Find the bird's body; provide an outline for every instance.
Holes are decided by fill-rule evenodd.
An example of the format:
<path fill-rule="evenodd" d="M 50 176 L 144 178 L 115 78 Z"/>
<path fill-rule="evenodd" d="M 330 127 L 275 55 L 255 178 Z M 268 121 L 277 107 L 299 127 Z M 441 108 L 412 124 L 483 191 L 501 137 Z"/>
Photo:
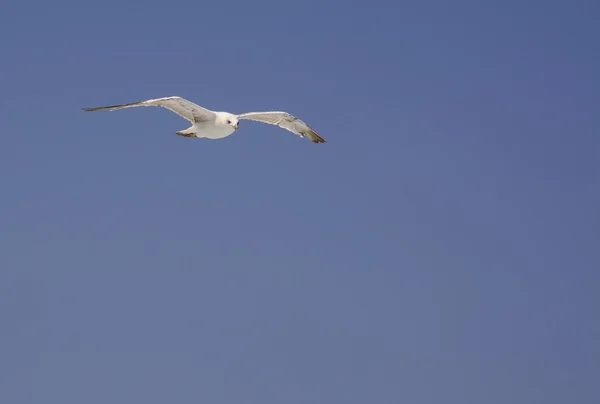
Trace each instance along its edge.
<path fill-rule="evenodd" d="M 237 122 L 237 119 L 235 115 L 225 112 L 214 112 L 214 119 L 204 121 L 194 122 L 192 126 L 184 131 L 176 132 L 176 134 L 188 137 L 215 139 L 220 139 L 228 136 L 235 132 L 236 128 L 227 122 Z"/>
<path fill-rule="evenodd" d="M 229 125 L 225 124 L 220 124 L 212 125 L 205 123 L 199 123 L 194 125 L 195 132 L 197 137 L 213 139 L 220 139 L 228 136 L 234 133 L 236 130 Z"/>
<path fill-rule="evenodd" d="M 160 106 L 171 110 L 192 123 L 191 127 L 175 133 L 180 136 L 196 138 L 220 139 L 230 135 L 238 129 L 239 120 L 254 120 L 279 126 L 301 137 L 307 137 L 315 143 L 325 143 L 326 141 L 311 128 L 302 121 L 285 112 L 276 111 L 258 112 L 253 112 L 237 115 L 226 112 L 208 110 L 187 100 L 177 96 L 173 96 L 132 103 L 92 108 L 84 108 L 85 111 L 114 110 L 131 107 L 146 106 Z"/>

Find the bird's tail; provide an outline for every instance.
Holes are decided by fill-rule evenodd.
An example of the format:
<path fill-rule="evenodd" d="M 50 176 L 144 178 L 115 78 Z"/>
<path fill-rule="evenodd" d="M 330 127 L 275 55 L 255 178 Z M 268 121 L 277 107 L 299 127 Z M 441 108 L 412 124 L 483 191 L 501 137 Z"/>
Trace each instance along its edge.
<path fill-rule="evenodd" d="M 190 137 L 192 138 L 197 137 L 197 131 L 195 127 L 194 126 L 190 126 L 192 127 L 186 129 L 182 131 L 175 132 L 177 135 L 185 137 Z"/>

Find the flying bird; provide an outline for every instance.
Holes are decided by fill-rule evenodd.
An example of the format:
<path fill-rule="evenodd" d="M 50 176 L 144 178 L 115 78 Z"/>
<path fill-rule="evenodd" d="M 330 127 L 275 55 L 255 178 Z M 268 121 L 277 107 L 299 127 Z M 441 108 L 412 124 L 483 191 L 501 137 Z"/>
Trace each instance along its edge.
<path fill-rule="evenodd" d="M 303 138 L 306 137 L 315 143 L 323 143 L 327 141 L 304 122 L 286 112 L 277 111 L 255 112 L 250 112 L 237 115 L 232 113 L 209 110 L 179 96 L 166 97 L 125 104 L 82 109 L 86 111 L 115 110 L 132 107 L 149 106 L 160 106 L 172 111 L 189 121 L 193 125 L 186 129 L 175 133 L 180 136 L 192 138 L 200 138 L 219 139 L 227 137 L 237 130 L 240 120 L 253 120 L 279 126 Z"/>

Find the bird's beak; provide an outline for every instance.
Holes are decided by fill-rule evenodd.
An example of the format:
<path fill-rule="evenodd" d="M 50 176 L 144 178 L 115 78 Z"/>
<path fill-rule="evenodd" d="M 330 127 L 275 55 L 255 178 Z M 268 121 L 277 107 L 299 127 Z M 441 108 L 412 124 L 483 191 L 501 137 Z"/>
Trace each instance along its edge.
<path fill-rule="evenodd" d="M 235 130 L 238 130 L 238 125 L 237 123 L 234 127 Z"/>

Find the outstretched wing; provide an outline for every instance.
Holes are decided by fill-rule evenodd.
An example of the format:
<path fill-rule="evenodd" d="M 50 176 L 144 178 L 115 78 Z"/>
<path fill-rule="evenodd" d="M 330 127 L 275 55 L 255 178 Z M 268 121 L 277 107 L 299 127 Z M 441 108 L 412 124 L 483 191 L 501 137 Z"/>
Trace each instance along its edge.
<path fill-rule="evenodd" d="M 214 120 L 216 115 L 215 113 L 181 97 L 176 96 L 172 96 L 125 104 L 90 108 L 83 108 L 84 111 L 115 110 L 132 107 L 147 106 L 159 106 L 171 110 L 192 123 Z"/>
<path fill-rule="evenodd" d="M 292 132 L 302 138 L 306 136 L 315 143 L 326 143 L 325 139 L 321 137 L 318 133 L 301 120 L 285 112 L 275 111 L 270 111 L 266 112 L 251 112 L 238 115 L 238 119 L 242 119 L 258 121 L 278 126 Z"/>

